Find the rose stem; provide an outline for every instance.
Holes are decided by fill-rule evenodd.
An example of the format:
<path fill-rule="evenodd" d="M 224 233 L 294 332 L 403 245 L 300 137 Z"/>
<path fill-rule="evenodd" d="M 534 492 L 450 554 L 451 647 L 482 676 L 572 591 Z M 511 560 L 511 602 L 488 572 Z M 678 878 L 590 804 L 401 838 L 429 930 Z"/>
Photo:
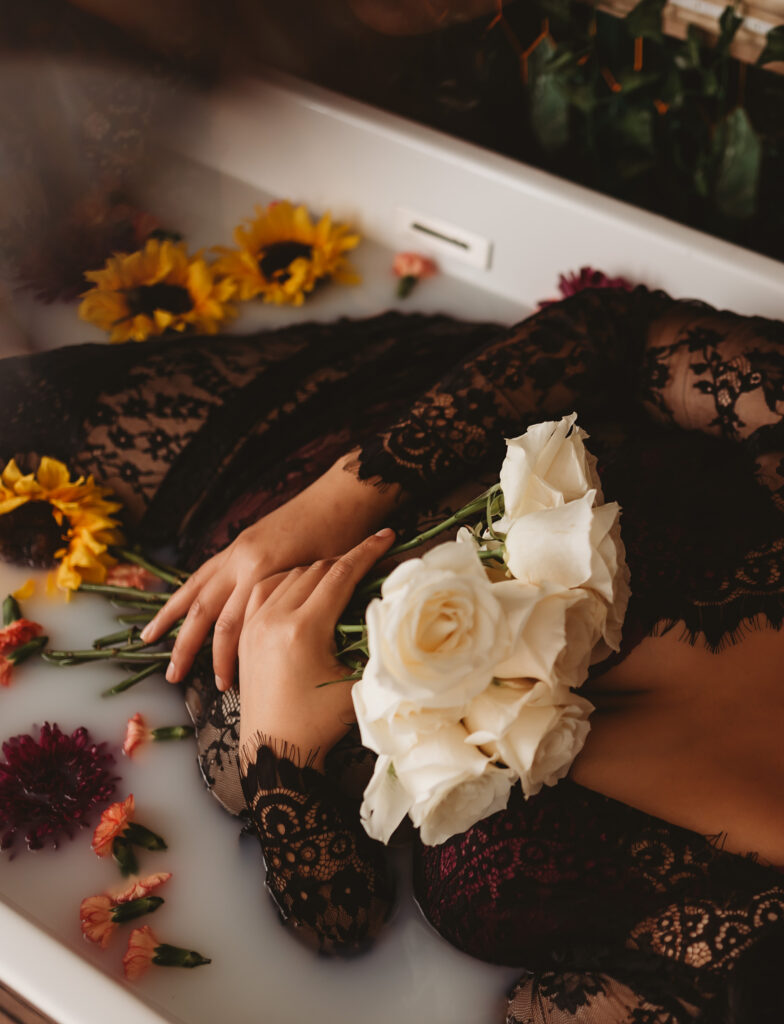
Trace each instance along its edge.
<path fill-rule="evenodd" d="M 128 677 L 117 684 L 101 693 L 101 697 L 109 697 L 120 693 L 132 687 L 155 672 L 160 670 L 159 664 L 153 664 L 142 669 L 138 672 Z"/>

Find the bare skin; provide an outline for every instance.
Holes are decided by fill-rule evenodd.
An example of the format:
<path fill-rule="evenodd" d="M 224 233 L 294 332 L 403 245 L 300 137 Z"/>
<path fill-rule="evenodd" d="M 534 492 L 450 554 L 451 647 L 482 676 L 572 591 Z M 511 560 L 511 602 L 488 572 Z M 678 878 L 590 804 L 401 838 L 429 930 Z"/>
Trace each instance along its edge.
<path fill-rule="evenodd" d="M 781 736 L 784 719 L 784 632 L 768 628 L 751 631 L 739 642 L 713 654 L 701 642 L 693 646 L 681 640 L 678 626 L 662 636 L 646 638 L 618 665 L 587 683 L 583 692 L 596 706 L 590 734 L 570 773 L 573 781 L 672 823 L 708 835 L 722 835 L 724 849 L 740 853 L 755 852 L 765 861 L 784 866 L 784 745 Z M 342 558 L 323 560 L 308 568 L 280 574 L 253 587 L 240 643 L 241 677 L 241 748 L 252 745 L 257 732 L 317 753 L 316 768 L 354 719 L 348 683 L 318 689 L 317 683 L 338 678 L 343 670 L 334 658 L 333 627 L 355 584 L 391 544 L 391 533 L 370 537 Z"/>
<path fill-rule="evenodd" d="M 259 583 L 279 573 L 326 558 L 334 558 L 360 542 L 367 534 L 381 526 L 402 498 L 401 487 L 394 485 L 380 489 L 344 470 L 350 455 L 337 461 L 324 475 L 294 498 L 242 532 L 229 546 L 205 562 L 181 589 L 174 594 L 141 634 L 146 641 L 153 642 L 185 615 L 185 621 L 176 640 L 166 678 L 173 684 L 183 679 L 213 626 L 213 663 L 218 689 L 227 691 L 233 683 L 240 635 L 252 589 Z"/>
<path fill-rule="evenodd" d="M 768 628 L 751 631 L 739 642 L 713 654 L 701 643 L 693 646 L 681 640 L 678 626 L 664 635 L 645 639 L 623 662 L 585 686 L 583 692 L 596 706 L 590 735 L 570 774 L 573 781 L 651 814 L 706 835 L 725 834 L 724 848 L 738 853 L 755 852 L 772 863 L 784 865 L 784 632 Z"/>

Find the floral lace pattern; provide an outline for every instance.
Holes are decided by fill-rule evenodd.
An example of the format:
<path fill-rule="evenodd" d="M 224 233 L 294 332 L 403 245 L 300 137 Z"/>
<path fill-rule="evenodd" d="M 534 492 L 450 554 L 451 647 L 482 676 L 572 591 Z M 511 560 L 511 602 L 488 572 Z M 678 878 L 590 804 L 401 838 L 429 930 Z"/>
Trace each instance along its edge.
<path fill-rule="evenodd" d="M 296 927 L 299 937 L 321 952 L 351 953 L 361 950 L 381 927 L 392 905 L 394 890 L 386 869 L 382 849 L 357 828 L 358 802 L 332 795 L 323 800 L 324 778 L 293 750 L 277 753 L 260 736 L 255 760 L 242 764 L 241 777 L 253 825 L 260 839 L 267 870 L 267 884 L 284 920 Z"/>
<path fill-rule="evenodd" d="M 217 550 L 246 525 L 302 488 L 363 436 L 354 466 L 363 478 L 403 484 L 423 509 L 459 480 L 473 482 L 500 464 L 504 434 L 518 434 L 531 422 L 577 409 L 597 454 L 606 498 L 621 502 L 635 598 L 630 613 L 630 641 L 679 619 L 716 648 L 761 617 L 778 626 L 784 616 L 782 514 L 784 490 L 782 325 L 740 318 L 638 289 L 634 292 L 585 291 L 509 329 L 456 323 L 446 318 L 387 314 L 372 320 L 291 328 L 247 338 L 174 339 L 118 349 L 95 346 L 6 360 L 0 384 L 0 457 L 53 454 L 117 488 L 139 538 L 148 542 L 179 536 L 183 557 Z M 773 924 L 781 906 L 775 873 L 717 850 L 706 841 L 565 781 L 527 803 L 514 797 L 508 809 L 436 849 L 416 850 L 415 886 L 423 910 L 443 935 L 473 954 L 534 968 L 510 1004 L 510 1020 L 665 1024 L 689 1020 L 715 996 L 716 981 L 751 937 Z M 264 849 L 268 886 L 284 917 L 309 944 L 325 951 L 356 950 L 372 938 L 388 914 L 393 896 L 380 848 L 367 839 L 358 823 L 356 799 L 370 770 L 366 758 L 349 739 L 331 754 L 325 776 L 261 743 L 256 760 L 238 769 L 238 693 L 218 693 L 206 658 L 183 687 L 199 731 L 200 758 L 206 782 L 229 809 L 249 815 Z M 31 379 L 40 387 L 36 412 L 26 400 Z M 453 367 L 438 383 L 447 350 Z"/>

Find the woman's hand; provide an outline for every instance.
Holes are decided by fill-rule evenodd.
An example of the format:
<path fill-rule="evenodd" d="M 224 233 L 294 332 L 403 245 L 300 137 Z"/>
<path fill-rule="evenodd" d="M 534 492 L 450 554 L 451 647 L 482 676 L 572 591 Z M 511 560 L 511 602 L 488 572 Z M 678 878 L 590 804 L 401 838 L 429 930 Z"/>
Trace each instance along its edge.
<path fill-rule="evenodd" d="M 346 456 L 300 494 L 241 533 L 229 546 L 208 560 L 171 597 L 142 632 L 143 641 L 153 643 L 184 617 L 166 674 L 168 682 L 178 683 L 186 674 L 214 624 L 213 663 L 218 690 L 229 690 L 233 681 L 240 634 L 251 594 L 257 584 L 286 570 L 340 554 L 380 525 L 400 499 L 400 487 L 391 487 L 382 491 L 345 470 Z"/>
<path fill-rule="evenodd" d="M 257 744 L 259 733 L 296 747 L 304 758 L 310 751 L 315 754 L 314 766 L 322 769 L 324 758 L 354 720 L 350 682 L 335 682 L 350 673 L 335 656 L 334 629 L 357 584 L 390 547 L 395 533 L 389 528 L 369 537 L 340 558 L 317 561 L 308 568 L 298 568 L 256 584 L 251 591 L 240 639 L 240 751 Z"/>

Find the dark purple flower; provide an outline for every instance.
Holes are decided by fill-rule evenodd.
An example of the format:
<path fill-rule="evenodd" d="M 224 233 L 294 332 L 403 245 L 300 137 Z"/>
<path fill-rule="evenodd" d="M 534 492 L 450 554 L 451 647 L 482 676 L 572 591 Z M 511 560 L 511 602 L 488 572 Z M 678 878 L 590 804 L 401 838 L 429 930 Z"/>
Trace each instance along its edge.
<path fill-rule="evenodd" d="M 28 733 L 16 736 L 3 743 L 2 750 L 5 761 L 0 761 L 0 850 L 11 849 L 19 832 L 23 832 L 27 847 L 33 851 L 49 844 L 56 848 L 61 834 L 72 837 L 74 828 L 88 826 L 90 813 L 108 801 L 114 793 L 117 777 L 110 774 L 115 758 L 105 750 L 106 743 L 95 744 L 84 727 L 79 727 L 69 736 L 61 732 L 56 724 L 44 723 L 38 740 Z"/>
<path fill-rule="evenodd" d="M 594 288 L 608 288 L 629 291 L 633 290 L 635 286 L 623 276 L 611 278 L 601 271 L 585 266 L 580 269 L 579 273 L 572 272 L 560 275 L 558 285 L 560 294 L 564 299 L 584 290 Z M 544 308 L 560 300 L 550 300 L 539 301 L 539 308 Z"/>

